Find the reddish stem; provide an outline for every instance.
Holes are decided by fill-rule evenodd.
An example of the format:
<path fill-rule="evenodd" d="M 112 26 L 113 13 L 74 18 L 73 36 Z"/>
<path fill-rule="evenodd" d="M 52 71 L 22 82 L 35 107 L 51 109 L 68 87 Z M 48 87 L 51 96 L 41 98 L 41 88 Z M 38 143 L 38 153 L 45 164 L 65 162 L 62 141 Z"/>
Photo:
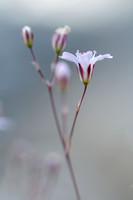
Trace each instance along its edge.
<path fill-rule="evenodd" d="M 67 155 L 70 150 L 72 139 L 75 126 L 78 114 L 80 110 L 81 105 L 85 95 L 87 87 L 87 85 L 85 85 L 83 93 L 80 101 L 77 107 L 77 108 L 73 122 L 70 134 L 67 146 L 66 147 L 66 153 Z"/>
<path fill-rule="evenodd" d="M 36 69 L 36 70 L 39 74 L 44 83 L 46 83 L 47 82 L 40 68 L 35 56 L 34 52 L 32 48 L 30 48 L 30 51 L 33 59 L 33 63 Z"/>
<path fill-rule="evenodd" d="M 52 85 L 55 79 L 55 73 L 56 67 L 58 60 L 58 55 L 55 56 L 55 57 L 53 66 L 50 80 L 50 82 Z"/>

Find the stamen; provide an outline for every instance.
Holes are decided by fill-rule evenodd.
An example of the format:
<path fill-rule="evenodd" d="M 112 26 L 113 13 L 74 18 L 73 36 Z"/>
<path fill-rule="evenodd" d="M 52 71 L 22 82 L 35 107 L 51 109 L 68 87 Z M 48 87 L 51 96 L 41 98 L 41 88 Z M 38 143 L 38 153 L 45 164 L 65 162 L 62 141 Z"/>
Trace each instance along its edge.
<path fill-rule="evenodd" d="M 94 58 L 97 52 L 94 50 L 93 53 L 94 53 L 92 57 L 93 58 Z"/>

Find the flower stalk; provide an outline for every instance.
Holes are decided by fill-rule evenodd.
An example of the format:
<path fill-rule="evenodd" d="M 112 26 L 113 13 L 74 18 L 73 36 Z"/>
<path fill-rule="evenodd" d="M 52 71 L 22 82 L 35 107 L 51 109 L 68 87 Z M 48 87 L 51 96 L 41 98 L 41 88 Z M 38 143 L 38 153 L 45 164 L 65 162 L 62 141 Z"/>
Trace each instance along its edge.
<path fill-rule="evenodd" d="M 71 131 L 69 137 L 68 144 L 66 146 L 66 155 L 69 154 L 70 149 L 71 147 L 72 139 L 74 131 L 75 125 L 77 120 L 78 114 L 80 110 L 81 105 L 83 101 L 87 88 L 87 85 L 85 85 L 84 88 L 84 90 L 80 101 L 78 105 L 77 106 L 76 112 L 75 115 L 72 126 Z"/>
<path fill-rule="evenodd" d="M 52 67 L 51 78 L 50 79 L 50 83 L 53 85 L 55 78 L 56 65 L 57 65 L 59 58 L 57 54 L 55 56 L 54 63 Z"/>
<path fill-rule="evenodd" d="M 66 142 L 67 142 L 67 121 L 69 109 L 67 105 L 67 95 L 66 91 L 62 91 L 60 92 L 61 104 L 61 114 L 62 124 L 62 128 L 63 136 Z"/>
<path fill-rule="evenodd" d="M 47 82 L 44 76 L 38 63 L 35 56 L 34 52 L 32 48 L 30 48 L 30 50 L 33 60 L 33 65 L 34 65 L 36 70 L 39 74 L 41 78 L 44 83 L 48 83 Z"/>

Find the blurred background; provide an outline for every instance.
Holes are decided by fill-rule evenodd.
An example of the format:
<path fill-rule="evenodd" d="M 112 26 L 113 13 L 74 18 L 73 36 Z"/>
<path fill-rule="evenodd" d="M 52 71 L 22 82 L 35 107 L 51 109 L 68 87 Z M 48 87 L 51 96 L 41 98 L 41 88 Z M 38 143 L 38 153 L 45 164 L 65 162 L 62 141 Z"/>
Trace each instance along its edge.
<path fill-rule="evenodd" d="M 103 54 L 110 53 L 114 58 L 110 60 L 107 59 L 96 64 L 91 82 L 88 88 L 75 128 L 71 152 L 72 161 L 82 200 L 133 200 L 133 94 L 132 90 L 133 82 L 133 66 L 132 62 L 133 52 L 133 2 L 130 0 L 101 0 L 97 1 L 81 0 L 71 0 L 66 1 L 56 0 L 25 0 L 21 1 L 13 0 L 0 0 L 0 100 L 4 110 L 4 116 L 12 121 L 13 127 L 7 130 L 1 128 L 0 135 L 0 172 L 1 182 L 4 175 L 7 163 L 8 154 L 10 145 L 18 138 L 24 139 L 31 143 L 38 155 L 45 156 L 48 152 L 55 151 L 59 153 L 63 156 L 62 148 L 59 139 L 51 109 L 47 90 L 31 63 L 32 59 L 28 50 L 23 43 L 21 37 L 21 28 L 26 25 L 31 26 L 35 36 L 34 49 L 37 59 L 46 77 L 50 76 L 51 65 L 54 55 L 51 44 L 51 38 L 55 29 L 61 26 L 67 25 L 71 26 L 71 32 L 68 37 L 68 44 L 66 50 L 74 54 L 78 48 L 82 52 L 90 50 L 96 50 L 98 55 Z M 68 100 L 70 107 L 68 129 L 70 129 L 75 112 L 76 105 L 80 98 L 83 90 L 83 85 L 80 81 L 74 63 L 69 63 L 71 67 L 72 75 L 71 85 L 68 91 Z M 52 198 L 54 200 L 60 200 L 75 199 L 73 188 L 65 160 L 55 192 Z M 58 112 L 60 110 L 60 99 L 58 87 L 55 86 L 54 96 L 57 103 Z"/>

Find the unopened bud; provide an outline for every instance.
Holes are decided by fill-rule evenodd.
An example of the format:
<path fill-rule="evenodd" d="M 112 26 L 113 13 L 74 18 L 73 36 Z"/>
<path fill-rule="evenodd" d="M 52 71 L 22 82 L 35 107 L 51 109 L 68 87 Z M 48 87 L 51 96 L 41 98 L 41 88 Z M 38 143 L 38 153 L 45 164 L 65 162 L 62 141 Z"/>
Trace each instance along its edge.
<path fill-rule="evenodd" d="M 24 43 L 27 47 L 32 48 L 33 44 L 34 35 L 33 34 L 32 29 L 28 26 L 24 26 L 22 29 L 22 38 L 24 42 Z"/>
<path fill-rule="evenodd" d="M 63 62 L 58 62 L 56 67 L 55 76 L 59 86 L 62 91 L 66 90 L 71 78 L 71 74 L 70 69 L 67 63 Z"/>
<path fill-rule="evenodd" d="M 71 30 L 69 26 L 64 26 L 66 27 L 56 29 L 54 34 L 52 38 L 52 44 L 53 48 L 57 55 L 59 55 L 61 51 L 63 51 L 65 49 L 67 42 L 67 36 L 70 31 Z"/>

